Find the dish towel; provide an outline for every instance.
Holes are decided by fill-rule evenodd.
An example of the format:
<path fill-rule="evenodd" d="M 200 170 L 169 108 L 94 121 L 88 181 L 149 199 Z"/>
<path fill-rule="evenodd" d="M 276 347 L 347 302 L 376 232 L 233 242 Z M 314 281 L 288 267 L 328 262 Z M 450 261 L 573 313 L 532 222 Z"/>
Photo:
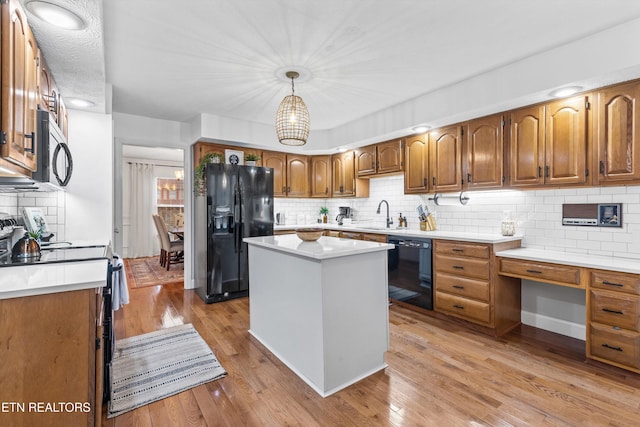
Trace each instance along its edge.
<path fill-rule="evenodd" d="M 123 259 L 114 254 L 112 280 L 112 310 L 117 310 L 122 306 L 129 303 L 129 296 Z"/>

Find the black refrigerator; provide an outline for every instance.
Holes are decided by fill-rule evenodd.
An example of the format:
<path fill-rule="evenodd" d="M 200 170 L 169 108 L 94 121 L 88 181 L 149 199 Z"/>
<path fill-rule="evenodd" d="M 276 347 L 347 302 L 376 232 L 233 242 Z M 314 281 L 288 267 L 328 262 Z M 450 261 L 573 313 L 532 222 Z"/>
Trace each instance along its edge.
<path fill-rule="evenodd" d="M 196 292 L 208 304 L 249 295 L 248 253 L 247 244 L 243 242 L 243 238 L 248 237 L 272 235 L 274 222 L 273 203 L 273 169 L 269 168 L 223 164 L 208 164 L 205 172 L 206 182 L 206 195 L 196 195 L 195 200 L 195 266 Z"/>

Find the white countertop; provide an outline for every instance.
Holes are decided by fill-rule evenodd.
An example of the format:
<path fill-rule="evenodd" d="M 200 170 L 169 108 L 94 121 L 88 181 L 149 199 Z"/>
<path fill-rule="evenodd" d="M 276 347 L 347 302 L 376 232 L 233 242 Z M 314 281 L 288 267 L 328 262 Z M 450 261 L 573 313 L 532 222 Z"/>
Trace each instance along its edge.
<path fill-rule="evenodd" d="M 383 228 L 379 227 L 371 228 L 366 225 L 339 225 L 331 223 L 325 224 L 316 223 L 318 224 L 298 225 L 274 225 L 274 231 L 278 231 L 293 230 L 297 228 L 318 228 L 356 232 L 381 234 L 423 238 L 428 238 L 446 240 L 457 240 L 480 243 L 492 243 L 490 244 L 522 240 L 523 235 L 507 236 L 503 236 L 497 233 L 476 233 L 453 231 L 443 231 L 439 230 L 431 231 L 421 231 L 417 229 L 405 228 Z"/>
<path fill-rule="evenodd" d="M 102 287 L 106 285 L 107 273 L 107 259 L 98 260 L 44 264 L 33 264 L 21 266 L 0 267 L 0 299 L 4 299 L 86 289 Z"/>
<path fill-rule="evenodd" d="M 640 261 L 636 259 L 593 255 L 558 251 L 553 251 L 531 248 L 520 248 L 496 252 L 496 256 L 500 257 L 533 261 L 575 266 L 630 273 L 635 274 L 640 274 Z"/>
<path fill-rule="evenodd" d="M 294 234 L 286 235 L 254 237 L 242 239 L 249 245 L 254 245 L 295 255 L 320 260 L 348 256 L 372 252 L 389 250 L 395 247 L 391 244 L 374 242 L 330 237 L 323 236 L 314 242 L 304 242 Z"/>

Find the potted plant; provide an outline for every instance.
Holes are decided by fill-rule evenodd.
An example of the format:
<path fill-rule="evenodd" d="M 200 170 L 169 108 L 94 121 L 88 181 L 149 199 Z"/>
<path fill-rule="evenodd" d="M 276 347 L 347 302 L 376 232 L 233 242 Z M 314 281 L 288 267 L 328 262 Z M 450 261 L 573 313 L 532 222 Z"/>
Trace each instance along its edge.
<path fill-rule="evenodd" d="M 329 212 L 329 211 L 327 207 L 321 207 L 320 210 L 320 214 L 324 217 L 322 218 L 323 222 L 323 223 L 327 223 L 327 216 Z"/>
<path fill-rule="evenodd" d="M 222 154 L 218 153 L 206 153 L 201 159 L 198 165 L 195 169 L 194 174 L 194 188 L 197 195 L 202 195 L 206 194 L 206 182 L 204 174 L 205 174 L 206 166 L 209 163 L 221 163 L 223 158 Z"/>
<path fill-rule="evenodd" d="M 255 166 L 257 161 L 261 160 L 260 159 L 260 156 L 256 154 L 252 153 L 250 153 L 245 156 L 246 165 L 249 166 Z"/>

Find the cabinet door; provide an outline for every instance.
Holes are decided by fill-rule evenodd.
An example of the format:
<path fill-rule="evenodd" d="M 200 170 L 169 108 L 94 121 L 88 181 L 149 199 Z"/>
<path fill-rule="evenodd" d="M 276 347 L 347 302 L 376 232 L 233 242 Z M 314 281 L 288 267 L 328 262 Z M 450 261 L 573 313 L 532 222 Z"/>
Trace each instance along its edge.
<path fill-rule="evenodd" d="M 331 156 L 313 156 L 311 159 L 311 197 L 330 197 L 331 177 Z"/>
<path fill-rule="evenodd" d="M 509 184 L 515 187 L 535 185 L 542 185 L 544 181 L 543 175 L 544 161 L 544 146 L 545 124 L 544 117 L 545 109 L 543 105 L 518 109 L 510 113 L 509 120 L 510 125 L 509 176 Z"/>
<path fill-rule="evenodd" d="M 24 14 L 17 1 L 11 1 L 2 3 L 2 121 L 2 130 L 6 139 L 2 145 L 2 157 L 12 162 L 23 166 L 32 171 L 36 170 L 35 142 L 34 138 L 36 114 L 33 103 L 36 77 L 31 74 L 37 70 L 37 64 L 30 63 L 36 60 L 37 48 Z"/>
<path fill-rule="evenodd" d="M 428 185 L 429 178 L 428 169 L 428 149 L 427 134 L 415 135 L 407 138 L 405 152 L 406 165 L 404 175 L 404 194 L 423 193 L 428 193 Z"/>
<path fill-rule="evenodd" d="M 40 56 L 40 106 L 42 110 L 49 111 L 49 104 L 50 92 L 52 85 L 52 77 L 49 70 L 48 66 L 44 60 L 42 56 Z"/>
<path fill-rule="evenodd" d="M 262 158 L 263 167 L 273 168 L 274 190 L 274 197 L 285 197 L 287 184 L 286 177 L 286 170 L 287 166 L 285 153 L 267 151 L 263 151 Z"/>
<path fill-rule="evenodd" d="M 355 156 L 353 151 L 341 153 L 342 161 L 341 163 L 342 167 L 342 174 L 343 180 L 342 182 L 340 196 L 345 197 L 352 196 L 356 195 L 355 163 Z"/>
<path fill-rule="evenodd" d="M 462 145 L 462 127 L 457 125 L 443 128 L 430 132 L 429 138 L 430 158 L 430 165 L 429 169 L 432 177 L 431 190 L 436 192 L 445 191 L 458 191 L 462 190 L 462 175 L 461 171 Z"/>
<path fill-rule="evenodd" d="M 403 170 L 404 162 L 403 139 L 400 139 L 392 141 L 376 144 L 377 154 L 376 172 L 380 174 L 398 172 Z"/>
<path fill-rule="evenodd" d="M 640 179 L 640 148 L 639 144 L 640 132 L 639 122 L 640 114 L 637 103 L 640 99 L 640 86 L 638 82 L 620 85 L 599 91 L 597 95 L 597 131 L 596 136 L 597 156 L 594 168 L 597 168 L 596 183 L 605 182 L 623 182 Z"/>
<path fill-rule="evenodd" d="M 587 110 L 586 103 L 588 99 L 586 96 L 578 96 L 564 100 L 561 100 L 547 104 L 546 108 L 545 167 L 545 184 L 578 184 L 586 182 L 587 172 Z"/>
<path fill-rule="evenodd" d="M 376 148 L 375 144 L 370 146 L 362 147 L 355 150 L 356 168 L 356 176 L 359 177 L 372 175 L 376 173 Z"/>
<path fill-rule="evenodd" d="M 287 197 L 310 197 L 309 184 L 309 175 L 308 160 L 307 156 L 293 155 L 288 154 L 286 157 L 287 166 L 286 167 Z"/>
<path fill-rule="evenodd" d="M 499 114 L 470 121 L 468 127 L 469 131 L 466 141 L 466 167 L 467 189 L 486 188 L 501 188 L 503 185 L 503 160 L 504 144 L 503 125 L 504 123 L 502 114 Z"/>

